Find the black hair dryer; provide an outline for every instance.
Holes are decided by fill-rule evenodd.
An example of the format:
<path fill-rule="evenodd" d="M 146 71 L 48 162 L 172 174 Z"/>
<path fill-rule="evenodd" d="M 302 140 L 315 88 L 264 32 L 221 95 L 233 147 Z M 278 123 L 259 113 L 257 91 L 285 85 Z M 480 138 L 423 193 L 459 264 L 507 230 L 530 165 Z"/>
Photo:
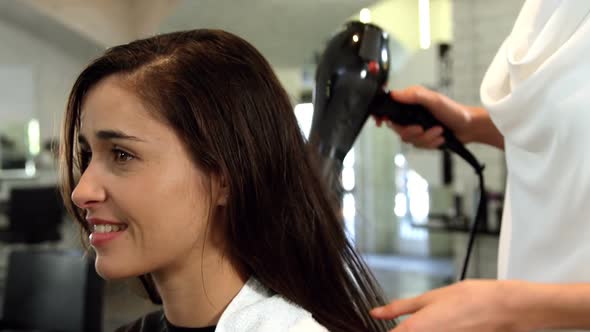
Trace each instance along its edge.
<path fill-rule="evenodd" d="M 314 111 L 310 135 L 310 143 L 318 147 L 322 162 L 322 173 L 328 184 L 334 187 L 341 169 L 343 160 L 352 146 L 369 115 L 373 115 L 379 118 L 387 118 L 393 122 L 402 125 L 416 124 L 428 128 L 441 124 L 421 105 L 402 104 L 392 99 L 389 92 L 385 90 L 390 64 L 390 55 L 388 45 L 388 35 L 376 25 L 357 22 L 350 22 L 336 35 L 329 41 L 317 67 L 313 101 Z M 476 168 L 480 168 L 479 164 L 450 130 L 444 127 L 445 144 L 442 148 L 446 148 L 458 154 Z"/>
<path fill-rule="evenodd" d="M 467 251 L 460 279 L 465 279 L 470 254 L 475 236 L 478 222 L 486 213 L 485 189 L 482 172 L 483 167 L 455 136 L 453 132 L 440 123 L 430 112 L 421 105 L 403 104 L 392 99 L 389 92 L 385 90 L 390 64 L 387 34 L 378 26 L 359 22 L 350 22 L 336 35 L 329 41 L 318 65 L 313 100 L 314 111 L 309 140 L 313 147 L 319 150 L 323 177 L 328 186 L 339 194 L 341 189 L 339 178 L 344 158 L 352 146 L 370 114 L 380 118 L 386 118 L 400 125 L 420 125 L 426 129 L 438 125 L 444 128 L 443 135 L 446 141 L 441 148 L 450 150 L 458 155 L 473 167 L 480 179 L 480 199 L 475 220 L 471 228 Z"/>

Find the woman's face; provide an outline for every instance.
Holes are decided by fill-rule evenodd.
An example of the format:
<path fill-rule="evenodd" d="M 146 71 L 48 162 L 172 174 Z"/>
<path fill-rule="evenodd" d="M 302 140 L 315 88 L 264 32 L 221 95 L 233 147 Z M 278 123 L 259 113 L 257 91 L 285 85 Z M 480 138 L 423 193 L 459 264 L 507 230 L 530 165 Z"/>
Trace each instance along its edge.
<path fill-rule="evenodd" d="M 111 76 L 103 80 L 90 91 L 82 106 L 81 124 L 79 141 L 86 166 L 72 195 L 72 201 L 86 212 L 86 219 L 92 231 L 90 242 L 96 252 L 96 269 L 101 276 L 108 279 L 135 276 L 146 273 L 183 268 L 187 262 L 199 262 L 205 246 L 211 246 L 208 223 L 209 217 L 216 207 L 225 203 L 225 193 L 219 188 L 217 179 L 202 172 L 190 158 L 180 140 L 172 129 L 151 115 L 148 110 L 118 76 Z"/>

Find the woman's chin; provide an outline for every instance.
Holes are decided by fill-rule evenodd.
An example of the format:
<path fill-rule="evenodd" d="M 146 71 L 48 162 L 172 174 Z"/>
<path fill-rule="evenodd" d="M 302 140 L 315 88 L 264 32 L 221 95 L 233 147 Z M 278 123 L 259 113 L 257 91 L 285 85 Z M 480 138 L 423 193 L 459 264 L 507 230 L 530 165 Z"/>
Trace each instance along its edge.
<path fill-rule="evenodd" d="M 98 275 L 102 278 L 107 280 L 111 280 L 129 278 L 139 276 L 143 274 L 141 271 L 134 271 L 126 264 L 122 266 L 116 262 L 109 261 L 108 259 L 102 258 L 98 256 L 95 261 L 95 269 Z"/>

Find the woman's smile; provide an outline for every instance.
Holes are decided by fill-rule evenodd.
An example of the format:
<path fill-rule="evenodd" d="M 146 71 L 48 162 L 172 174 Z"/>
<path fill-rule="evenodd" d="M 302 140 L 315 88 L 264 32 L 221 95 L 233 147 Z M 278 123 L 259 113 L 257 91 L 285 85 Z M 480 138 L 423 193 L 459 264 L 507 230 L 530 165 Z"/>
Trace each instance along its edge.
<path fill-rule="evenodd" d="M 105 245 L 112 240 L 113 240 L 126 231 L 128 226 L 124 223 L 112 221 L 96 218 L 87 218 L 89 225 L 90 234 L 89 237 L 90 244 L 94 247 L 104 246 Z"/>

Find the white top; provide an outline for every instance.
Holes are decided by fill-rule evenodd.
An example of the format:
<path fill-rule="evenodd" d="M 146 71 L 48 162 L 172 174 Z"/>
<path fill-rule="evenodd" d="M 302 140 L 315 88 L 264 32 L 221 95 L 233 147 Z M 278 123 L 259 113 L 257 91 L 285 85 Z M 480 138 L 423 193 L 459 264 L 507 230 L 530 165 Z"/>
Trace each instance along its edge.
<path fill-rule="evenodd" d="M 590 0 L 527 0 L 524 5 L 511 33 L 503 44 L 485 75 L 481 88 L 481 96 L 484 107 L 490 112 L 493 121 L 505 137 L 505 148 L 508 171 L 508 181 L 499 252 L 498 271 L 499 279 L 522 279 L 541 282 L 590 282 L 590 17 Z"/>
<path fill-rule="evenodd" d="M 235 332 L 239 331 L 270 332 L 286 331 L 293 332 L 327 332 L 328 330 L 313 319 L 311 313 L 291 302 L 290 302 L 280 295 L 274 294 L 253 277 L 249 280 L 231 302 L 221 316 L 216 328 L 215 332 Z"/>

